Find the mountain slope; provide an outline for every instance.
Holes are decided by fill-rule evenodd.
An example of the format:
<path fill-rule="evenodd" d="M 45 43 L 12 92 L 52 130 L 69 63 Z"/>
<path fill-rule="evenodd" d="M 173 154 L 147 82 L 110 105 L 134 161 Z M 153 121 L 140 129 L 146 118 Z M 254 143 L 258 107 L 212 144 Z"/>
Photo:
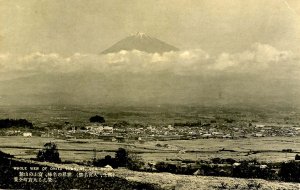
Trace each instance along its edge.
<path fill-rule="evenodd" d="M 133 50 L 137 50 L 146 52 L 151 53 L 160 53 L 172 51 L 178 51 L 179 49 L 162 41 L 155 38 L 153 38 L 142 33 L 138 33 L 130 36 L 122 40 L 121 40 L 109 48 L 103 51 L 102 53 L 104 54 L 111 53 L 115 53 L 124 50 L 130 51 Z"/>

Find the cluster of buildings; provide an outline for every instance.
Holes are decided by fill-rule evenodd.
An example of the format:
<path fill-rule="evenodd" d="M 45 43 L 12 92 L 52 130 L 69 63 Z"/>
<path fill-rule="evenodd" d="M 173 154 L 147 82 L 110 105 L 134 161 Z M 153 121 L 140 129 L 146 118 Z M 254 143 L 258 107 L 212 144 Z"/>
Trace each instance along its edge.
<path fill-rule="evenodd" d="M 113 133 L 114 132 L 114 128 L 109 126 L 98 125 L 94 124 L 96 125 L 90 125 L 86 126 L 84 130 L 87 131 L 91 134 L 96 134 L 94 135 L 101 134 L 108 134 L 108 135 Z"/>
<path fill-rule="evenodd" d="M 137 140 L 141 142 L 152 140 L 178 140 L 183 139 L 187 140 L 189 139 L 212 138 L 227 138 L 231 139 L 236 138 L 261 137 L 288 136 L 295 136 L 300 135 L 300 127 L 291 126 L 287 125 L 271 124 L 249 123 L 242 122 L 230 123 L 223 123 L 214 122 L 210 123 L 204 123 L 197 125 L 199 126 L 171 125 L 158 126 L 152 125 L 142 126 L 122 126 L 114 127 L 100 124 L 96 124 L 88 125 L 80 129 L 76 129 L 68 130 L 67 133 L 70 136 L 75 136 L 81 134 L 90 135 L 91 138 L 103 138 L 104 140 L 108 140 L 122 142 L 133 140 Z"/>
<path fill-rule="evenodd" d="M 1 135 L 8 136 L 19 136 L 28 137 L 32 137 L 32 135 L 33 137 L 32 132 L 27 132 L 30 130 L 6 130 L 6 131 L 1 133 Z"/>
<path fill-rule="evenodd" d="M 198 121 L 193 123 L 177 123 L 165 125 L 141 125 L 143 124 L 133 125 L 128 124 L 127 126 L 115 125 L 110 126 L 108 125 L 97 123 L 91 123 L 78 127 L 68 123 L 68 124 L 59 129 L 57 128 L 48 128 L 44 131 L 41 131 L 39 136 L 44 137 L 73 138 L 101 138 L 105 140 L 123 142 L 133 140 L 137 140 L 141 142 L 155 140 L 170 140 L 210 138 L 227 138 L 231 139 L 236 138 L 259 137 L 290 136 L 296 136 L 300 135 L 300 127 L 296 125 L 272 123 L 263 123 L 234 120 L 213 120 L 209 119 L 209 120 Z M 27 137 L 32 137 L 32 131 L 24 130 L 6 130 L 3 135 L 15 135 Z"/>

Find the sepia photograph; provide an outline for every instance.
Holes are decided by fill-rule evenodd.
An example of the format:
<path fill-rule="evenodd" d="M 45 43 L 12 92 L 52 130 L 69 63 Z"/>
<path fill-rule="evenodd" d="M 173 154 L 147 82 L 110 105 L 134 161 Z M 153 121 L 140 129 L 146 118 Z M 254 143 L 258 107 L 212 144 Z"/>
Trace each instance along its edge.
<path fill-rule="evenodd" d="M 148 190 L 300 190 L 300 0 L 0 0 L 0 189 L 45 189 Z"/>

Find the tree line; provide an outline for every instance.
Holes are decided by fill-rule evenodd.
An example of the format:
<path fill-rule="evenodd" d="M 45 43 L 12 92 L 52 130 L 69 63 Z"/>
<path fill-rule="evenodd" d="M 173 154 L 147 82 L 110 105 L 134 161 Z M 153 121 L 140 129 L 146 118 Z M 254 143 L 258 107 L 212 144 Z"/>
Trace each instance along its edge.
<path fill-rule="evenodd" d="M 33 128 L 33 124 L 25 119 L 0 119 L 0 128 L 4 128 L 17 127 L 22 127 Z"/>

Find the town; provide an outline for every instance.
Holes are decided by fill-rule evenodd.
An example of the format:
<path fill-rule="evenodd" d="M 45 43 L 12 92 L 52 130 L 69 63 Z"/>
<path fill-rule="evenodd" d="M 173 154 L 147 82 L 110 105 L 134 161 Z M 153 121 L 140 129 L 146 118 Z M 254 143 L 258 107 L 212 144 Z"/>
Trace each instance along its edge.
<path fill-rule="evenodd" d="M 213 118 L 209 120 L 208 119 L 194 122 L 185 122 L 162 125 L 155 125 L 131 124 L 125 121 L 117 122 L 111 125 L 108 125 L 103 122 L 87 122 L 79 126 L 66 122 L 60 125 L 49 124 L 53 127 L 51 128 L 44 128 L 44 130 L 36 130 L 36 128 L 28 129 L 30 128 L 19 128 L 16 130 L 8 129 L 0 131 L 0 134 L 4 136 L 20 136 L 29 137 L 33 135 L 42 137 L 69 138 L 87 138 L 102 139 L 106 141 L 128 142 L 135 141 L 144 142 L 144 141 L 167 140 L 185 140 L 209 138 L 215 138 L 234 139 L 256 137 L 274 137 L 278 136 L 287 137 L 296 136 L 300 135 L 300 126 L 296 124 L 252 122 L 241 121 L 237 121 L 230 119 L 217 119 Z"/>

